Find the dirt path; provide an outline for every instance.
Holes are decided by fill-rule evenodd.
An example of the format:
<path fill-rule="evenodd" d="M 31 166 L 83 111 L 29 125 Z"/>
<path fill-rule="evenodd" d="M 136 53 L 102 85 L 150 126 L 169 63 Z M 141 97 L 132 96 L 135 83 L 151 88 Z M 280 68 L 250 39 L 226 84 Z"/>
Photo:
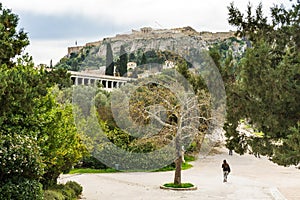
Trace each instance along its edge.
<path fill-rule="evenodd" d="M 272 163 L 265 158 L 256 158 L 250 155 L 241 156 L 237 155 L 229 156 L 226 150 L 222 149 L 219 154 L 214 155 L 199 159 L 193 163 L 193 168 L 182 172 L 182 178 L 183 182 L 191 182 L 197 186 L 199 190 L 182 192 L 174 191 L 159 190 L 159 186 L 167 182 L 172 182 L 173 178 L 174 172 L 138 173 L 123 173 L 101 174 L 91 174 L 63 175 L 60 181 L 65 182 L 69 180 L 73 180 L 79 182 L 84 188 L 82 199 L 93 200 L 107 199 L 110 200 L 120 199 L 125 200 L 151 200 L 155 199 L 164 200 L 184 199 L 189 200 L 209 199 L 213 200 L 218 199 L 244 199 L 253 200 L 258 199 L 271 200 L 281 200 L 285 199 L 292 200 L 300 199 L 300 171 L 293 167 L 285 168 Z M 221 164 L 225 158 L 231 166 L 232 172 L 229 176 L 227 184 L 222 182 L 222 175 Z"/>

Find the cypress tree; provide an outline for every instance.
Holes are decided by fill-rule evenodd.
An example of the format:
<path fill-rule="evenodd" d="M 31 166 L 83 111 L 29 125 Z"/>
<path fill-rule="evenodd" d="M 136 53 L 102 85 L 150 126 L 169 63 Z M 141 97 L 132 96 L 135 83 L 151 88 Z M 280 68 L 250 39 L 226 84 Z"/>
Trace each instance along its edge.
<path fill-rule="evenodd" d="M 121 44 L 120 53 L 119 60 L 119 64 L 118 69 L 117 67 L 119 74 L 120 72 L 120 76 L 123 76 L 127 74 L 127 69 L 128 55 L 125 50 L 124 46 L 122 45 Z"/>
<path fill-rule="evenodd" d="M 143 65 L 147 63 L 147 59 L 145 54 L 143 52 L 141 60 L 141 65 Z"/>
<path fill-rule="evenodd" d="M 136 62 L 136 57 L 134 53 L 130 53 L 129 56 L 129 62 Z"/>
<path fill-rule="evenodd" d="M 114 75 L 114 68 L 113 55 L 111 45 L 110 43 L 107 43 L 106 56 L 106 66 L 105 75 L 109 75 L 112 76 Z"/>

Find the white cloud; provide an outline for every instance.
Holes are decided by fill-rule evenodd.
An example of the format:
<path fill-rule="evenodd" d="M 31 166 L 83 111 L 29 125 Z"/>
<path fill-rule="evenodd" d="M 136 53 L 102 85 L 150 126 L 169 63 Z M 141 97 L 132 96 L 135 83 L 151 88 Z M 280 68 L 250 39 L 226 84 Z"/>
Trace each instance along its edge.
<path fill-rule="evenodd" d="M 78 46 L 83 45 L 88 42 L 91 41 L 95 41 L 98 39 L 94 38 L 71 38 L 67 40 L 63 39 L 64 40 L 51 39 L 53 40 L 31 40 L 30 44 L 25 50 L 25 52 L 28 52 L 33 58 L 33 60 L 35 64 L 39 64 L 41 63 L 49 65 L 51 59 L 54 65 L 55 64 L 62 58 L 67 54 L 68 47 L 73 46 L 75 46 L 75 42 L 76 40 Z"/>
<path fill-rule="evenodd" d="M 123 30 L 128 33 L 131 29 L 139 28 L 143 26 L 151 26 L 155 28 L 165 28 L 191 26 L 199 31 L 225 31 L 233 28 L 228 25 L 227 21 L 228 15 L 227 6 L 233 1 L 241 11 L 245 11 L 249 0 L 217 0 L 212 1 L 190 0 L 28 0 L 24 1 L 16 0 L 2 0 L 2 4 L 6 7 L 12 9 L 15 14 L 22 13 L 23 16 L 29 13 L 31 16 L 36 15 L 36 17 L 49 16 L 49 20 L 59 17 L 63 19 L 69 16 L 75 19 L 71 23 L 78 23 L 75 27 L 86 27 L 79 23 L 86 23 L 82 18 L 92 21 L 95 26 L 106 28 L 101 28 L 102 34 L 116 32 L 112 35 L 119 33 L 113 30 Z M 52 39 L 48 40 L 54 30 L 40 32 L 41 27 L 33 22 L 30 25 L 34 33 L 28 33 L 32 35 L 39 35 L 49 33 L 38 38 L 48 38 L 44 40 L 31 39 L 31 44 L 27 49 L 34 58 L 36 63 L 49 63 L 52 58 L 54 63 L 66 54 L 67 47 L 73 45 L 76 39 L 69 39 L 69 41 L 57 39 L 55 34 L 52 34 Z M 269 0 L 263 2 L 264 12 L 269 14 L 269 8 L 274 4 L 283 3 L 289 6 L 289 0 Z M 62 29 L 57 33 L 65 32 L 67 36 L 69 33 L 65 25 L 53 26 L 49 25 L 49 29 L 54 28 Z M 250 0 L 255 8 L 261 0 Z M 83 43 L 100 39 L 83 38 Z M 76 33 L 71 36 L 76 38 Z M 91 29 L 95 31 L 99 29 Z"/>
<path fill-rule="evenodd" d="M 211 1 L 189 0 L 116 0 L 49 0 L 29 0 L 25 1 L 15 0 L 3 0 L 3 4 L 12 8 L 17 12 L 25 12 L 34 13 L 38 15 L 66 15 L 85 16 L 96 22 L 99 21 L 109 21 L 116 25 L 149 24 L 149 25 L 156 24 L 155 22 L 158 22 L 164 26 L 169 27 L 191 24 L 195 26 L 199 23 L 198 27 L 202 26 L 213 27 L 210 25 L 215 24 L 215 29 L 224 29 L 228 28 L 227 21 L 227 7 L 232 0 L 217 0 Z M 235 0 L 235 4 L 243 10 L 245 10 L 248 0 Z M 266 10 L 279 0 L 270 0 L 262 2 L 265 6 Z M 253 4 L 257 5 L 260 0 L 252 0 Z M 281 0 L 282 3 L 287 3 L 289 0 Z"/>

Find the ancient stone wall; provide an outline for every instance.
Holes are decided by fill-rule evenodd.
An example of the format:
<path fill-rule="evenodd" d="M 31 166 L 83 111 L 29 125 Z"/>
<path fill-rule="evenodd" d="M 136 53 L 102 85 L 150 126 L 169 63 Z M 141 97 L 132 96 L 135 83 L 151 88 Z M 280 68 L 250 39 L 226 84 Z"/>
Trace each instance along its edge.
<path fill-rule="evenodd" d="M 72 54 L 70 53 L 75 53 L 79 52 L 83 47 L 84 49 L 84 46 L 77 46 L 73 47 L 68 47 L 68 55 Z"/>
<path fill-rule="evenodd" d="M 233 37 L 235 32 L 231 31 L 227 32 L 216 32 L 216 33 L 204 31 L 202 32 L 198 32 L 191 27 L 187 26 L 187 27 L 168 29 L 153 29 L 150 27 L 144 27 L 139 30 L 134 30 L 129 34 L 117 34 L 117 35 L 113 37 L 105 38 L 103 40 L 92 42 L 86 43 L 85 47 L 86 46 L 98 46 L 102 44 L 107 41 L 110 41 L 111 43 L 115 43 L 131 41 L 136 40 L 148 40 L 160 38 L 161 39 L 165 39 L 184 36 L 191 36 L 198 39 L 199 40 L 208 41 L 206 42 L 211 43 L 213 41 L 219 40 L 223 40 L 228 38 Z M 76 47 L 68 47 L 68 54 L 80 51 L 83 47 L 84 46 L 80 46 Z"/>
<path fill-rule="evenodd" d="M 98 46 L 102 44 L 102 41 L 96 41 L 94 42 L 85 43 L 87 44 L 85 45 L 86 47 L 91 46 Z"/>

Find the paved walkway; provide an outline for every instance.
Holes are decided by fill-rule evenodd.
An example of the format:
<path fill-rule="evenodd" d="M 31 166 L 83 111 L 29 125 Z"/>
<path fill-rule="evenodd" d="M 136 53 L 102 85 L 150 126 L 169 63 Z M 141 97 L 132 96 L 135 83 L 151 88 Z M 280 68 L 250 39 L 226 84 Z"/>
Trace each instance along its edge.
<path fill-rule="evenodd" d="M 226 150 L 221 149 L 219 154 L 214 155 L 199 159 L 193 163 L 194 167 L 188 170 L 182 171 L 182 182 L 191 182 L 197 186 L 199 190 L 193 191 L 170 191 L 159 189 L 159 186 L 164 183 L 173 181 L 174 172 L 166 172 L 146 173 L 142 172 L 134 173 L 91 174 L 63 175 L 60 181 L 65 182 L 69 180 L 73 180 L 79 182 L 84 188 L 82 199 L 93 200 L 107 199 L 110 200 L 151 200 L 155 199 L 164 200 L 202 200 L 209 200 L 228 199 L 233 200 L 237 199 L 250 200 L 262 199 L 267 200 L 296 200 L 300 199 L 300 171 L 292 167 L 285 168 L 272 163 L 265 158 L 256 158 L 250 155 L 241 156 L 237 155 L 229 156 Z M 226 159 L 231 166 L 232 171 L 229 176 L 227 184 L 222 182 L 222 173 L 221 166 L 223 159 Z"/>

